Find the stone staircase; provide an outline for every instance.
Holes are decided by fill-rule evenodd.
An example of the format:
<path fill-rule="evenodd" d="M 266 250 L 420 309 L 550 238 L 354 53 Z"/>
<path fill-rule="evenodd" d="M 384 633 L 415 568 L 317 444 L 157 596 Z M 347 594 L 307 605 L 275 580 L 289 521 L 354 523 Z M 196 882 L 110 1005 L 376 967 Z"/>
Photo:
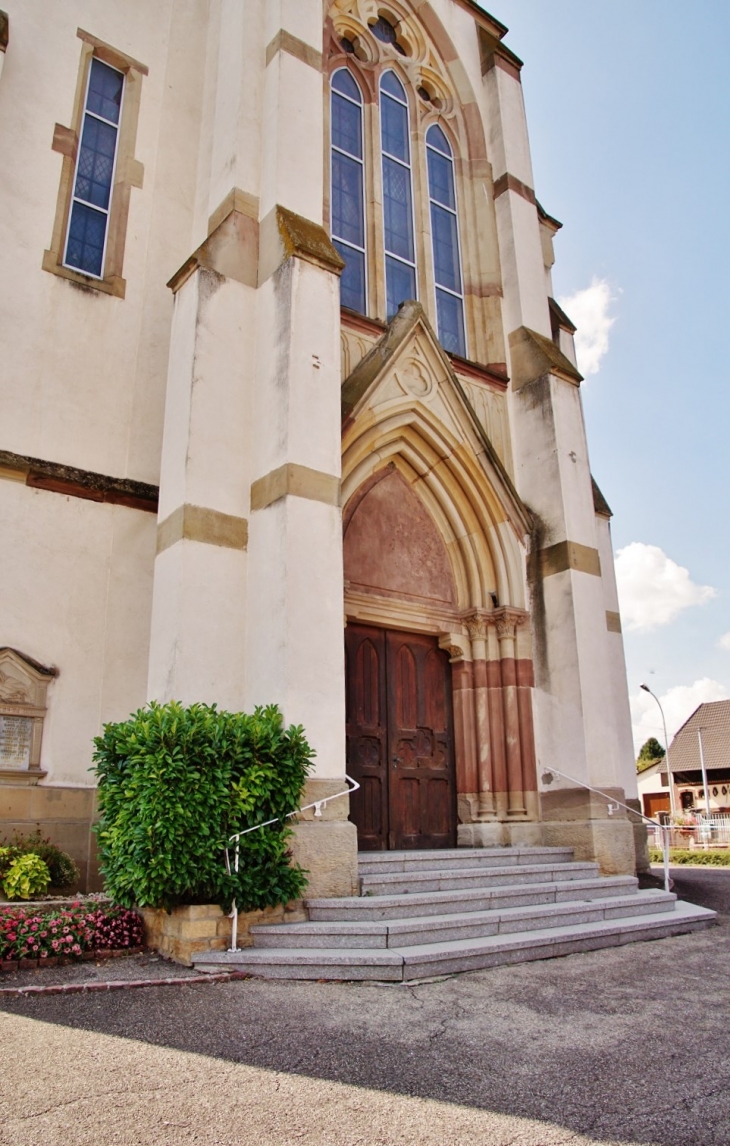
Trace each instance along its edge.
<path fill-rule="evenodd" d="M 600 877 L 596 863 L 575 862 L 570 847 L 502 847 L 427 851 L 361 853 L 359 857 L 360 896 L 305 900 L 308 922 L 253 926 L 254 946 L 235 952 L 209 952 L 193 957 L 194 966 L 204 971 L 234 969 L 264 978 L 403 981 L 492 967 L 680 934 L 709 926 L 716 913 L 678 900 L 662 890 L 639 890 L 635 876 Z"/>

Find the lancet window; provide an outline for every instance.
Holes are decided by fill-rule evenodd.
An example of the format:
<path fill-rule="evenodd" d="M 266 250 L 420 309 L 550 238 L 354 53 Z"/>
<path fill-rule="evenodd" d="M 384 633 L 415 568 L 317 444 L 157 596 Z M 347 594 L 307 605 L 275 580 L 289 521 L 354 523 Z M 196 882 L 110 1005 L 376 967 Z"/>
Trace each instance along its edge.
<path fill-rule="evenodd" d="M 435 123 L 428 130 L 426 138 L 431 229 L 437 316 L 439 339 L 446 350 L 465 357 L 464 313 L 463 293 L 454 172 L 453 154 L 445 132 Z"/>
<path fill-rule="evenodd" d="M 380 82 L 380 102 L 384 235 L 387 317 L 392 319 L 400 303 L 407 299 L 417 297 L 410 137 L 408 99 L 404 88 L 393 71 L 385 71 Z"/>
<path fill-rule="evenodd" d="M 116 159 L 124 77 L 118 70 L 95 58 L 90 65 L 82 131 L 78 155 L 64 264 L 96 278 L 102 278 L 108 230 L 111 196 Z"/>
<path fill-rule="evenodd" d="M 363 141 L 362 93 L 350 72 L 343 67 L 332 76 L 331 111 L 331 225 L 333 242 L 346 264 L 341 280 L 341 300 L 343 305 L 362 313 L 367 311 Z"/>
<path fill-rule="evenodd" d="M 376 105 L 364 101 L 363 90 L 347 65 L 336 70 L 331 79 L 331 229 L 333 242 L 346 264 L 341 281 L 341 304 L 364 315 L 383 310 L 389 322 L 403 301 L 423 297 L 445 350 L 466 357 L 465 311 L 454 150 L 445 130 L 437 123 L 430 123 L 424 140 L 414 134 L 413 96 L 394 68 L 388 67 L 379 76 Z M 378 39 L 395 46 L 382 18 L 370 29 Z M 370 155 L 380 167 L 381 183 L 379 189 L 369 162 Z M 380 149 L 367 146 L 368 133 L 374 126 Z M 382 214 L 375 218 L 373 207 L 382 194 Z M 419 234 L 425 237 L 425 249 L 416 244 Z M 427 267 L 419 266 L 419 250 L 427 261 Z M 430 99 L 425 89 L 418 89 L 422 99 Z M 375 280 L 368 285 L 368 266 Z"/>

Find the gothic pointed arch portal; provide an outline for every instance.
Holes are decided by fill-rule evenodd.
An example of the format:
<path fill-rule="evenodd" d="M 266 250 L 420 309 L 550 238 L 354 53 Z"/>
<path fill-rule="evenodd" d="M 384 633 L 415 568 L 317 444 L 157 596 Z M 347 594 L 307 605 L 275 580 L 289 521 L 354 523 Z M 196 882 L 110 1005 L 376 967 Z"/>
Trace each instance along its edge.
<path fill-rule="evenodd" d="M 531 689 L 533 685 L 530 625 L 525 603 L 525 542 L 530 520 L 418 303 L 403 306 L 381 339 L 351 373 L 343 385 L 343 516 L 348 703 L 348 763 L 364 782 L 362 792 L 352 803 L 363 847 L 449 846 L 456 842 L 456 825 L 493 824 L 488 836 L 495 843 L 517 838 L 506 825 L 538 819 Z M 402 721 L 405 694 L 411 695 L 411 724 Z M 458 838 L 466 842 L 474 828 L 461 827 Z"/>

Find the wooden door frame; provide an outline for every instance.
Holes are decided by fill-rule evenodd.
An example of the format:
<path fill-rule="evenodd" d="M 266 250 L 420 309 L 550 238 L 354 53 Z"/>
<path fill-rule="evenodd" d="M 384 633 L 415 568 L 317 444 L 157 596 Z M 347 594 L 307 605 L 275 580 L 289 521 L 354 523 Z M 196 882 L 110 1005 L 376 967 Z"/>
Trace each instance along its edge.
<path fill-rule="evenodd" d="M 385 704 L 384 708 L 385 780 L 385 790 L 381 806 L 384 828 L 382 834 L 386 850 L 394 847 L 394 832 L 391 825 L 391 779 L 394 770 L 392 764 L 394 725 L 391 715 L 392 701 L 388 670 L 390 654 L 390 636 L 397 635 L 427 638 L 433 641 L 444 655 L 449 656 L 449 648 L 444 648 L 442 632 L 399 626 L 368 619 L 348 618 L 352 625 L 365 630 L 376 630 L 382 634 Z M 444 700 L 446 707 L 448 754 L 448 768 L 450 784 L 450 806 L 448 810 L 450 843 L 446 846 L 455 846 L 458 821 L 458 775 L 456 753 L 454 695 L 455 684 L 451 658 L 449 657 L 449 670 L 445 677 L 445 689 Z M 350 681 L 346 679 L 346 691 Z"/>
<path fill-rule="evenodd" d="M 532 702 L 534 683 L 530 613 L 507 605 L 490 610 L 473 608 L 460 610 L 444 606 L 431 606 L 345 587 L 345 622 L 438 637 L 439 646 L 448 654 L 451 666 L 453 737 L 458 823 L 540 821 Z"/>

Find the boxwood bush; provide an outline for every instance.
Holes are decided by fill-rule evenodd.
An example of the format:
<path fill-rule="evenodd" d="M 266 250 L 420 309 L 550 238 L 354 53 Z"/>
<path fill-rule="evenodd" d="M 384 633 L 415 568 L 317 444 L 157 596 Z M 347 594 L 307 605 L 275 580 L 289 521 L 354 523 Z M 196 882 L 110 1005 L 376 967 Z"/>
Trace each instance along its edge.
<path fill-rule="evenodd" d="M 669 856 L 671 865 L 693 865 L 730 867 L 730 850 L 714 849 L 686 849 L 670 848 Z M 662 849 L 653 847 L 649 849 L 651 863 L 663 863 Z"/>
<path fill-rule="evenodd" d="M 313 755 L 300 726 L 285 727 L 278 706 L 257 707 L 252 715 L 218 710 L 215 705 L 153 702 L 123 722 L 106 724 L 102 736 L 95 739 L 94 768 L 98 780 L 100 819 L 96 829 L 107 894 L 119 905 L 164 907 L 203 902 L 217 903 L 227 912 L 234 898 L 242 911 L 282 904 L 300 896 L 306 885 L 306 873 L 291 861 L 288 843 L 292 829 L 282 818 L 298 807 Z M 242 837 L 238 875 L 226 868 L 224 850 L 231 834 L 277 817 L 278 822 Z"/>

